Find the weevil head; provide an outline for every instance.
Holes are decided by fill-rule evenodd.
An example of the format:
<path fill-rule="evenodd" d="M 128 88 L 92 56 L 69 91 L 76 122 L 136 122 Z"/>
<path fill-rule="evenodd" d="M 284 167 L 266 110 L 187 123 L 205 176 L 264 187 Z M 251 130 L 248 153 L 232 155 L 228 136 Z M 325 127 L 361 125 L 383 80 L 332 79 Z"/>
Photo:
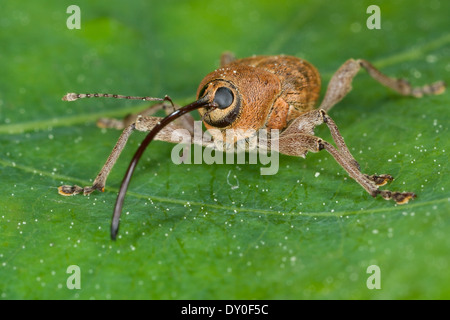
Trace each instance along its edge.
<path fill-rule="evenodd" d="M 205 98 L 217 105 L 217 108 L 200 108 L 199 112 L 207 129 L 218 129 L 222 131 L 228 129 L 255 130 L 264 129 L 270 109 L 281 90 L 281 86 L 280 82 L 276 76 L 270 72 L 244 65 L 236 64 L 231 63 L 225 67 L 216 70 L 207 75 L 200 84 L 197 91 L 197 99 Z"/>

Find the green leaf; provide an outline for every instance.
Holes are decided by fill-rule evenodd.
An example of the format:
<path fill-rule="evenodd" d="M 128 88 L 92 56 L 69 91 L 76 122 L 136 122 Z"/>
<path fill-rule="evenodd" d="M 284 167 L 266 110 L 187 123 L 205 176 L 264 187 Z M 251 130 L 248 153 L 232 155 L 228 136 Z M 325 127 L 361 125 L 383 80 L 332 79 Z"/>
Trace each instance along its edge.
<path fill-rule="evenodd" d="M 416 86 L 450 78 L 450 39 L 447 1 L 381 2 L 381 30 L 369 30 L 366 26 L 368 2 L 288 1 L 282 5 L 276 1 L 176 1 L 126 2 L 116 1 L 76 2 L 81 10 L 81 30 L 66 28 L 68 1 L 22 2 L 3 0 L 1 17 L 0 88 L 0 293 L 2 299 L 400 299 L 450 299 L 449 250 L 450 214 L 449 193 L 449 93 L 417 99 L 401 97 L 376 83 L 363 71 L 354 79 L 352 92 L 330 112 L 365 173 L 390 173 L 396 178 L 388 188 L 416 192 L 418 197 L 407 205 L 399 206 L 379 198 L 373 199 L 326 153 L 310 154 L 304 159 L 280 155 L 280 170 L 275 176 L 260 176 L 260 165 L 175 165 L 170 161 L 171 143 L 153 142 L 138 167 L 127 194 L 119 239 L 114 242 L 109 239 L 109 226 L 116 195 L 128 163 L 145 134 L 134 133 L 109 178 L 105 192 L 88 196 L 62 197 L 56 192 L 60 184 L 90 185 L 100 169 L 121 132 L 96 128 L 95 121 L 100 116 L 122 116 L 146 107 L 143 103 L 118 100 L 98 99 L 63 102 L 60 98 L 67 92 L 101 92 L 162 97 L 168 93 L 179 105 L 192 101 L 201 78 L 217 67 L 221 52 L 230 50 L 240 58 L 256 54 L 291 54 L 312 62 L 322 73 L 324 88 L 334 71 L 349 58 L 365 58 L 391 76 L 408 78 Z M 81 290 L 67 288 L 68 266 L 80 266 Z M 380 266 L 381 289 L 367 289 L 370 265 Z M 319 127 L 315 134 L 331 141 L 327 127 Z"/>

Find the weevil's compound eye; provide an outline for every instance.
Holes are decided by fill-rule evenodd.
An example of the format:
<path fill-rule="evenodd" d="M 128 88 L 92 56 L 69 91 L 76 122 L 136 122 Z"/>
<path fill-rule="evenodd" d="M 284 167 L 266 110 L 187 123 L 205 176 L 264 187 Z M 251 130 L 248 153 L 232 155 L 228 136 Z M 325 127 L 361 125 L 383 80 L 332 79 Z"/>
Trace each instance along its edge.
<path fill-rule="evenodd" d="M 225 87 L 221 87 L 216 90 L 215 95 L 213 101 L 217 104 L 219 109 L 224 109 L 228 108 L 232 104 L 234 100 L 234 96 L 232 91 L 229 88 Z"/>
<path fill-rule="evenodd" d="M 200 108 L 199 111 L 203 121 L 213 127 L 220 128 L 225 128 L 232 125 L 232 124 L 238 117 L 241 111 L 241 97 L 238 90 L 231 82 L 218 79 L 210 82 L 203 86 L 198 95 L 198 99 L 208 96 L 211 102 L 214 103 L 214 108 Z"/>

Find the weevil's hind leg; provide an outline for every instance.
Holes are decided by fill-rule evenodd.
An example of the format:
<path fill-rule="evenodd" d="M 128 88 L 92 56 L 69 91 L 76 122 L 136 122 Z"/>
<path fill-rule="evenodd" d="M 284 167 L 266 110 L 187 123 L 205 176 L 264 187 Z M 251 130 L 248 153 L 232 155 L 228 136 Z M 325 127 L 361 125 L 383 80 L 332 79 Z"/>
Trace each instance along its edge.
<path fill-rule="evenodd" d="M 379 194 L 386 200 L 393 199 L 399 204 L 407 203 L 410 199 L 415 197 L 415 194 L 410 192 L 393 192 L 386 190 L 379 190 L 378 187 L 384 185 L 389 181 L 393 180 L 392 176 L 387 174 L 377 175 L 369 175 L 361 173 L 359 165 L 348 149 L 334 121 L 328 116 L 324 110 L 315 110 L 304 114 L 294 120 L 292 124 L 280 135 L 279 142 L 279 151 L 284 154 L 296 156 L 305 156 L 308 151 L 317 152 L 324 149 L 328 151 L 349 175 L 356 181 L 370 194 L 375 197 Z M 314 127 L 325 122 L 326 123 L 338 148 L 337 149 L 329 143 L 320 138 L 314 136 Z"/>
<path fill-rule="evenodd" d="M 421 87 L 412 87 L 407 80 L 391 78 L 383 74 L 367 61 L 362 59 L 355 60 L 353 59 L 349 59 L 338 69 L 331 79 L 325 96 L 319 108 L 328 111 L 336 104 L 345 97 L 347 93 L 352 89 L 351 84 L 354 77 L 357 74 L 361 67 L 365 68 L 371 77 L 385 86 L 394 90 L 403 95 L 409 96 L 420 97 L 424 95 L 440 94 L 445 91 L 445 84 L 443 81 L 439 81 L 432 84 L 428 84 Z"/>
<path fill-rule="evenodd" d="M 155 117 L 145 117 L 139 116 L 134 123 L 130 124 L 124 129 L 112 151 L 93 183 L 92 186 L 82 187 L 75 185 L 73 186 L 69 185 L 65 185 L 58 187 L 59 194 L 66 196 L 70 196 L 82 193 L 86 196 L 96 190 L 104 191 L 106 181 L 108 176 L 124 148 L 129 138 L 134 130 L 142 131 L 144 132 L 149 131 L 163 118 Z M 174 121 L 163 128 L 154 139 L 164 141 L 175 143 L 179 142 L 180 135 L 184 134 L 193 137 L 189 129 L 178 125 Z M 185 131 L 178 131 L 179 135 L 173 135 L 173 131 L 180 129 Z"/>

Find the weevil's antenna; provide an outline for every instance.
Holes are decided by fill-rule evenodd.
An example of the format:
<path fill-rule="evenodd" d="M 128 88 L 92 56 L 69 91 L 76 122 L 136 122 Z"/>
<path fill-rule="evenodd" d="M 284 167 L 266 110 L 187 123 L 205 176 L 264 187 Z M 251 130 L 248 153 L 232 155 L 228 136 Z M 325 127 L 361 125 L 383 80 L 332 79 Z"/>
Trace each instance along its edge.
<path fill-rule="evenodd" d="M 132 100 L 153 101 L 169 101 L 172 105 L 173 107 L 173 103 L 169 96 L 166 95 L 165 98 L 143 97 L 133 96 L 129 96 L 113 94 L 94 93 L 90 94 L 90 93 L 85 94 L 69 93 L 62 97 L 63 102 L 64 101 L 74 101 L 78 99 L 87 98 L 108 98 L 125 99 Z"/>
<path fill-rule="evenodd" d="M 111 239 L 115 240 L 117 236 L 119 227 L 120 217 L 127 189 L 136 166 L 144 151 L 161 129 L 176 119 L 187 113 L 200 108 L 217 107 L 217 105 L 213 102 L 209 102 L 206 96 L 173 112 L 157 123 L 144 139 L 134 155 L 125 174 L 117 197 L 111 223 Z"/>

